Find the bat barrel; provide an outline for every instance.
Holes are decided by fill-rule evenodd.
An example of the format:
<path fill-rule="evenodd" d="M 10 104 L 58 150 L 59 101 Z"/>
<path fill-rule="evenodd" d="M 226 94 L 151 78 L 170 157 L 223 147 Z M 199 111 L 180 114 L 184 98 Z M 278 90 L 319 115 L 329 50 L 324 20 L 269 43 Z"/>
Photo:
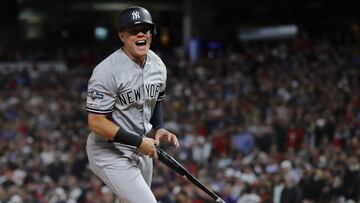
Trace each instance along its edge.
<path fill-rule="evenodd" d="M 179 175 L 184 176 L 192 183 L 198 187 L 203 191 L 209 195 L 211 197 L 218 203 L 225 203 L 225 201 L 223 200 L 211 190 L 204 185 L 197 179 L 193 176 L 180 164 L 172 157 L 169 155 L 159 147 L 158 146 L 156 147 L 158 156 L 160 160 L 161 161 L 166 165 L 177 172 Z"/>
<path fill-rule="evenodd" d="M 201 189 L 210 196 L 214 199 L 215 199 L 217 203 L 225 203 L 225 201 L 220 198 L 217 194 L 204 185 L 197 179 L 188 172 L 185 175 L 188 180 Z"/>
<path fill-rule="evenodd" d="M 216 203 L 227 203 L 219 197 L 216 201 Z"/>

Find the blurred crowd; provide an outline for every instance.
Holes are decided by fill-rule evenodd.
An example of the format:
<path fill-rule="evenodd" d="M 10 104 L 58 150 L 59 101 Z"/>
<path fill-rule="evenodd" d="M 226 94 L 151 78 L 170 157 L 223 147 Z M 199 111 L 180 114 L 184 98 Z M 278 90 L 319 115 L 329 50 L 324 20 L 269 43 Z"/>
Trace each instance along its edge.
<path fill-rule="evenodd" d="M 164 105 L 166 127 L 179 136 L 180 148 L 164 145 L 164 149 L 188 169 L 193 175 L 229 203 L 360 203 L 360 57 L 359 46 L 333 43 L 328 40 L 298 40 L 243 45 L 238 51 L 213 57 L 203 57 L 193 62 L 188 61 L 183 53 L 163 58 L 168 70 L 167 96 Z M 92 174 L 88 167 L 85 146 L 88 131 L 85 106 L 86 86 L 93 67 L 102 58 L 88 51 L 72 50 L 59 58 L 66 63 L 67 70 L 55 68 L 50 64 L 45 68 L 39 68 L 36 56 L 14 51 L 8 58 L 24 62 L 14 68 L 12 63 L 0 67 L 0 203 L 109 203 L 118 202 L 108 188 Z M 159 203 L 205 203 L 213 201 L 208 195 L 158 161 L 155 165 L 152 189 Z"/>

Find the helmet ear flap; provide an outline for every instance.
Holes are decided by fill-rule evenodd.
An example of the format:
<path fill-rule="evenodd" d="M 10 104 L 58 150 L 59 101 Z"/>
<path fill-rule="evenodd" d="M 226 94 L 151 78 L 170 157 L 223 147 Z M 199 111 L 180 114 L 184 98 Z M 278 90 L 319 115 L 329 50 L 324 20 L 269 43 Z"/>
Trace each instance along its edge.
<path fill-rule="evenodd" d="M 155 26 L 154 27 L 152 31 L 151 30 L 152 40 L 152 44 L 155 44 L 156 42 L 158 32 Z"/>
<path fill-rule="evenodd" d="M 151 31 L 153 37 L 156 37 L 158 32 L 155 26 L 154 25 L 153 31 L 152 29 L 152 33 Z"/>

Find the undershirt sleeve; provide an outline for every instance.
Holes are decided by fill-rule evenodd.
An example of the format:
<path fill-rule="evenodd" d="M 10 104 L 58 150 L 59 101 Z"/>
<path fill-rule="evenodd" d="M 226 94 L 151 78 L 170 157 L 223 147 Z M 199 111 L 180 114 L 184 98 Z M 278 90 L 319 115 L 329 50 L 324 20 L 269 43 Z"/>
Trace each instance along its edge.
<path fill-rule="evenodd" d="M 163 114 L 162 107 L 162 101 L 157 101 L 155 105 L 154 110 L 152 116 L 150 120 L 150 122 L 153 126 L 153 129 L 158 130 L 159 128 L 163 128 L 164 126 Z"/>

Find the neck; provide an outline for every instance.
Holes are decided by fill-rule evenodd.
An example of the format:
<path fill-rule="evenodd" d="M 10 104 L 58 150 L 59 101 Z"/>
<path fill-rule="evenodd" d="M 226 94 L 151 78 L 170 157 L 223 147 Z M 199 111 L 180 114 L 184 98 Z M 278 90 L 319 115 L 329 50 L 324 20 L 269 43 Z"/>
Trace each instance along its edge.
<path fill-rule="evenodd" d="M 130 56 L 131 59 L 141 67 L 144 67 L 146 60 L 146 56 L 139 58 L 131 58 Z"/>
<path fill-rule="evenodd" d="M 132 56 L 128 51 L 123 48 L 122 49 L 127 56 L 142 68 L 144 67 L 146 60 L 146 56 L 136 57 Z"/>

